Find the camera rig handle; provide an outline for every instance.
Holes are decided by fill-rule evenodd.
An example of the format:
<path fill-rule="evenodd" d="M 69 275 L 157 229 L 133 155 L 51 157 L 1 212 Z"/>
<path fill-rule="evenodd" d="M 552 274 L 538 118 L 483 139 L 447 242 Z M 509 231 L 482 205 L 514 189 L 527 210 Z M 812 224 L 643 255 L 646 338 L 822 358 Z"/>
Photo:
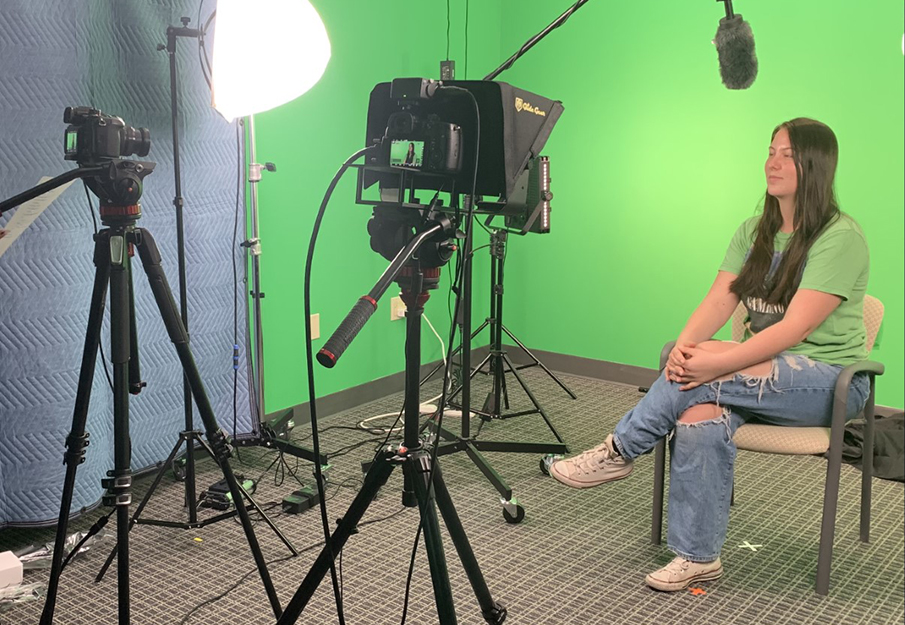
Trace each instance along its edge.
<path fill-rule="evenodd" d="M 0 203 L 0 216 L 5 212 L 69 182 L 77 178 L 91 177 L 103 174 L 109 172 L 109 165 L 100 165 L 91 167 L 82 167 L 66 172 L 17 195 L 10 198 Z"/>
<path fill-rule="evenodd" d="M 319 363 L 328 368 L 333 368 L 344 352 L 376 310 L 378 301 L 396 277 L 422 244 L 439 232 L 444 232 L 449 224 L 448 222 L 430 222 L 428 228 L 415 235 L 399 252 L 367 295 L 362 296 L 356 303 L 316 356 Z"/>

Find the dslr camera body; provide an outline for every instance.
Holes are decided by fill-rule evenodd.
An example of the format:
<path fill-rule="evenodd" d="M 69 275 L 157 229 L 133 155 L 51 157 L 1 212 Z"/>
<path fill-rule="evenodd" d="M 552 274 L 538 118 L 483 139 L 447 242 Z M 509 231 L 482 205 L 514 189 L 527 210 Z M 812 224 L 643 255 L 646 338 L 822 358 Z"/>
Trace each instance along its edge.
<path fill-rule="evenodd" d="M 88 107 L 66 107 L 64 114 L 64 123 L 70 124 L 65 131 L 64 140 L 64 158 L 83 164 L 95 164 L 136 154 L 141 157 L 148 156 L 151 143 L 149 130 L 145 128 L 136 128 L 126 125 L 122 118 L 104 114 L 100 110 Z"/>
<path fill-rule="evenodd" d="M 389 116 L 384 143 L 384 156 L 389 166 L 419 170 L 426 173 L 447 174 L 459 173 L 462 166 L 462 131 L 460 126 L 440 120 L 439 115 L 432 113 L 423 118 L 411 111 L 399 111 Z"/>

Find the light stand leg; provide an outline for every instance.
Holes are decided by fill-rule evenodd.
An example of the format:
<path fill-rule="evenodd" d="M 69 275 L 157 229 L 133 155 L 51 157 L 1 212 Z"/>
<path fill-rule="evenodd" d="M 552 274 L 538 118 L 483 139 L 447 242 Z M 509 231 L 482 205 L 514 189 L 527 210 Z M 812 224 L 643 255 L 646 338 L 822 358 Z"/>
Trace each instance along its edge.
<path fill-rule="evenodd" d="M 107 290 L 110 275 L 108 230 L 103 230 L 95 236 L 94 262 L 96 269 L 78 383 L 75 405 L 70 432 L 66 442 L 67 451 L 64 455 L 66 470 L 53 552 L 51 570 L 40 625 L 52 625 L 63 561 L 68 523 L 78 465 L 84 460 L 84 451 L 88 437 L 85 428 L 95 370 Z"/>
<path fill-rule="evenodd" d="M 520 366 L 517 368 L 522 369 L 533 366 L 538 366 L 551 378 L 573 399 L 577 399 L 577 395 L 538 359 L 524 344 L 501 323 L 500 325 L 502 329 L 521 349 L 521 350 L 533 360 L 533 364 Z"/>
<path fill-rule="evenodd" d="M 505 231 L 495 230 L 491 234 L 492 275 L 491 280 L 491 312 L 485 324 L 490 326 L 491 341 L 490 352 L 477 368 L 471 369 L 469 341 L 463 341 L 461 348 L 463 353 L 462 366 L 465 372 L 462 386 L 449 396 L 453 397 L 461 390 L 463 394 L 462 403 L 462 432 L 458 437 L 445 430 L 436 432 L 445 441 L 438 448 L 438 455 L 446 455 L 464 450 L 477 467 L 498 491 L 504 504 L 504 516 L 509 523 L 518 523 L 523 517 L 523 511 L 512 496 L 512 490 L 500 475 L 480 452 L 484 451 L 549 454 L 565 454 L 569 449 L 502 348 L 503 280 L 503 260 L 505 253 Z M 556 438 L 556 443 L 506 442 L 479 440 L 470 436 L 468 415 L 470 396 L 466 396 L 472 378 L 488 362 L 490 375 L 493 375 L 493 388 L 488 396 L 483 409 L 473 411 L 485 418 L 507 418 L 532 414 L 540 414 Z M 501 404 L 509 405 L 505 379 L 506 367 L 513 372 L 536 409 L 502 415 Z M 471 241 L 467 237 L 462 248 L 465 260 L 463 283 L 463 323 L 462 336 L 469 336 L 471 297 Z"/>
<path fill-rule="evenodd" d="M 277 618 L 283 613 L 246 508 L 242 503 L 245 499 L 245 493 L 238 483 L 228 459 L 232 452 L 226 437 L 218 425 L 188 344 L 188 336 L 178 315 L 176 305 L 160 263 L 160 255 L 152 236 L 145 229 L 137 229 L 136 245 L 153 293 L 170 338 L 174 345 L 191 388 L 193 396 L 206 431 L 206 437 L 214 452 L 226 481 L 273 611 Z"/>

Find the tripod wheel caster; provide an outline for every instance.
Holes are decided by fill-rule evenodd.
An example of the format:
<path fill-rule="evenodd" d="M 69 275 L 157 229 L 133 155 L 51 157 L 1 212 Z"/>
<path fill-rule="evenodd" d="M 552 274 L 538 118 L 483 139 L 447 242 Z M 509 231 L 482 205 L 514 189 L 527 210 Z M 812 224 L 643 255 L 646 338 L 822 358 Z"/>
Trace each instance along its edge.
<path fill-rule="evenodd" d="M 519 503 L 514 506 L 505 506 L 502 511 L 503 516 L 507 523 L 512 524 L 518 524 L 525 518 L 525 510 Z M 514 507 L 514 512 L 509 511 Z"/>
<path fill-rule="evenodd" d="M 541 458 L 539 465 L 541 472 L 545 475 L 550 475 L 550 466 L 555 462 L 564 458 L 564 456 L 560 454 L 547 454 Z"/>

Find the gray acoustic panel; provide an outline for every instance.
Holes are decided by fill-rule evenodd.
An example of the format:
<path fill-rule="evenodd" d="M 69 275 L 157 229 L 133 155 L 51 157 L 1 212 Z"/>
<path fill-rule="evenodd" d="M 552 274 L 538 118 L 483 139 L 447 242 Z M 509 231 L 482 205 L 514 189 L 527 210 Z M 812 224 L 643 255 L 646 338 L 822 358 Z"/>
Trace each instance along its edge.
<path fill-rule="evenodd" d="M 186 14 L 195 19 L 198 2 L 143 0 L 8 1 L 0 7 L 0 200 L 33 187 L 41 176 L 56 176 L 75 166 L 63 159 L 64 107 L 85 104 L 124 118 L 127 124 L 151 129 L 152 147 L 146 159 L 158 163 L 144 183 L 140 227 L 150 230 L 159 245 L 165 271 L 178 303 L 179 296 L 169 56 L 156 45 L 166 43 L 166 30 Z M 62 460 L 65 438 L 70 429 L 94 274 L 92 217 L 84 189 L 77 181 L 52 204 L 0 259 L 0 525 L 44 523 L 57 518 L 64 471 Z M 236 244 L 244 238 L 245 211 L 236 212 L 241 173 L 237 123 L 228 123 L 210 108 L 210 92 L 202 74 L 197 40 L 177 40 L 180 158 L 185 225 L 188 316 L 192 349 L 219 422 L 230 433 L 252 433 L 258 421 L 251 413 L 245 344 L 247 340 L 243 250 Z M 142 376 L 149 386 L 131 401 L 132 467 L 139 470 L 167 457 L 185 426 L 182 373 L 137 257 L 134 263 L 135 302 Z M 112 466 L 112 397 L 100 360 L 95 375 L 87 427 L 92 437 L 85 464 L 79 468 L 72 513 L 95 504 L 102 493 L 99 481 Z M 109 317 L 104 323 L 102 345 L 109 360 Z M 238 373 L 233 368 L 233 343 L 242 345 Z M 0 217 L 1 228 L 13 213 Z M 195 410 L 195 427 L 202 428 Z"/>

